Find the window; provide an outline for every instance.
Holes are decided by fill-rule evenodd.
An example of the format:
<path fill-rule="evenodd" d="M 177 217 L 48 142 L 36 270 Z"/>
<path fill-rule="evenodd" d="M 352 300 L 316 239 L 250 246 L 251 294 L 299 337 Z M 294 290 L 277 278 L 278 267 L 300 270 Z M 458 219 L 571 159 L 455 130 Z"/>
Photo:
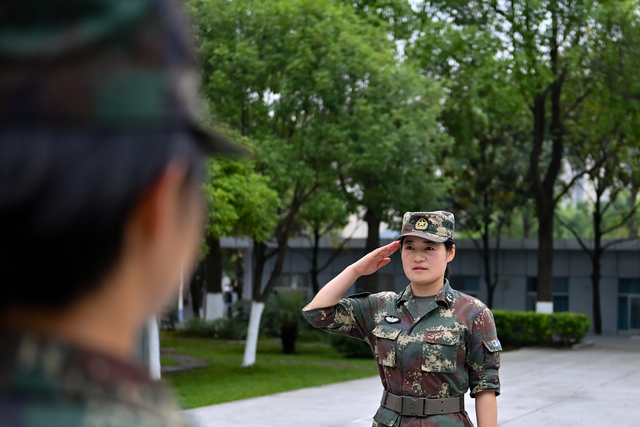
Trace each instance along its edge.
<path fill-rule="evenodd" d="M 569 282 L 567 277 L 560 277 L 556 278 L 553 278 L 553 308 L 554 312 L 565 312 L 569 310 Z M 527 277 L 527 284 L 526 307 L 526 311 L 535 311 L 535 309 L 537 298 L 537 277 Z"/>
<path fill-rule="evenodd" d="M 640 330 L 640 279 L 619 279 L 618 315 L 618 330 Z"/>
<path fill-rule="evenodd" d="M 480 276 L 468 276 L 460 275 L 458 276 L 452 276 L 450 279 L 450 283 L 452 288 L 460 291 L 477 298 L 480 290 Z"/>

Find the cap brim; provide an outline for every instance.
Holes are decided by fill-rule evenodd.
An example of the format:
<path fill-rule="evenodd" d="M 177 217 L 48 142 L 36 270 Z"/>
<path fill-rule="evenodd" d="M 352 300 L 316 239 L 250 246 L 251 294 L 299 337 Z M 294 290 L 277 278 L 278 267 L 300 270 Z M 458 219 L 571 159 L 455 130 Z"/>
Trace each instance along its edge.
<path fill-rule="evenodd" d="M 192 131 L 200 147 L 204 150 L 206 154 L 216 156 L 224 156 L 244 158 L 248 158 L 253 157 L 253 153 L 248 149 L 241 145 L 230 141 L 212 130 L 203 128 L 194 124 Z"/>
<path fill-rule="evenodd" d="M 411 236 L 419 237 L 424 239 L 438 243 L 442 243 L 448 240 L 449 238 L 447 237 L 437 236 L 433 234 L 429 233 L 428 233 L 409 232 L 411 233 L 405 233 L 399 236 L 396 240 L 400 240 L 404 237 Z"/>

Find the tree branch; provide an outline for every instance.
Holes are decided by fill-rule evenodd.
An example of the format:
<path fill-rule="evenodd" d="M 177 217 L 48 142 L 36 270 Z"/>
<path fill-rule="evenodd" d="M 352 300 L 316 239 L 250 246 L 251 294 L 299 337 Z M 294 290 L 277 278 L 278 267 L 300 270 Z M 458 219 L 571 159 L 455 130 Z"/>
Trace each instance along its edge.
<path fill-rule="evenodd" d="M 582 239 L 576 231 L 570 226 L 557 214 L 555 216 L 558 221 L 566 228 L 572 233 L 577 240 L 584 251 L 587 252 L 588 256 L 593 260 L 594 259 L 594 255 L 593 251 L 588 248 Z"/>
<path fill-rule="evenodd" d="M 605 250 L 615 245 L 629 241 L 633 241 L 639 239 L 640 237 L 640 236 L 636 237 L 631 237 L 627 238 L 617 239 L 606 244 L 602 246 L 603 250 Z"/>
<path fill-rule="evenodd" d="M 608 228 L 602 232 L 603 235 L 607 234 L 627 224 L 630 219 L 634 216 L 637 211 L 638 207 L 637 203 L 628 213 L 628 214 L 624 216 L 622 220 L 617 224 Z"/>

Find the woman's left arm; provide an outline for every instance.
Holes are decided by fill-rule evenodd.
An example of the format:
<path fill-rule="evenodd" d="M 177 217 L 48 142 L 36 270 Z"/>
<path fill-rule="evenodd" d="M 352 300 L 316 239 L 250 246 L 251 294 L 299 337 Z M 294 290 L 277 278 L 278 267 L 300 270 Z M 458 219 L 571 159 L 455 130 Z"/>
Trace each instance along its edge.
<path fill-rule="evenodd" d="M 491 390 L 485 390 L 487 391 L 478 392 L 475 397 L 476 415 L 478 427 L 497 427 L 497 401 L 495 391 Z"/>

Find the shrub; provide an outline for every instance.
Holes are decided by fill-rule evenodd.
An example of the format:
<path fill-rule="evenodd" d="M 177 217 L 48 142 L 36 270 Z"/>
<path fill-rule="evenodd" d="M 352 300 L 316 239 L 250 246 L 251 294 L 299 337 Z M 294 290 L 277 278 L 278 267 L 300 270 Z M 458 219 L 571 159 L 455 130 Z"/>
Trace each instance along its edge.
<path fill-rule="evenodd" d="M 185 325 L 184 329 L 179 329 L 174 332 L 174 336 L 214 338 L 233 340 L 241 340 L 246 339 L 251 301 L 243 300 L 239 300 L 233 305 L 234 313 L 232 319 L 220 318 L 212 321 L 208 321 L 197 318 L 190 319 Z"/>
<path fill-rule="evenodd" d="M 535 346 L 556 345 L 567 346 L 579 342 L 590 329 L 590 320 L 586 315 L 568 312 L 548 314 L 541 314 L 533 312 L 526 312 L 502 310 L 493 310 L 498 336 L 504 346 Z"/>
<path fill-rule="evenodd" d="M 284 354 L 294 354 L 296 342 L 299 334 L 299 326 L 304 320 L 301 310 L 305 304 L 306 292 L 299 290 L 279 290 L 270 295 L 265 308 L 263 319 L 263 328 L 268 329 L 272 332 L 276 332 L 281 338 Z"/>
<path fill-rule="evenodd" d="M 348 358 L 354 358 L 369 359 L 373 358 L 373 354 L 369 345 L 364 341 L 332 333 L 330 334 L 331 344 L 339 353 Z"/>
<path fill-rule="evenodd" d="M 581 341 L 590 329 L 590 321 L 589 317 L 583 314 L 564 312 L 562 313 L 555 313 L 549 317 L 549 323 L 553 334 L 554 340 L 558 342 L 562 345 L 569 345 L 577 343 Z"/>

